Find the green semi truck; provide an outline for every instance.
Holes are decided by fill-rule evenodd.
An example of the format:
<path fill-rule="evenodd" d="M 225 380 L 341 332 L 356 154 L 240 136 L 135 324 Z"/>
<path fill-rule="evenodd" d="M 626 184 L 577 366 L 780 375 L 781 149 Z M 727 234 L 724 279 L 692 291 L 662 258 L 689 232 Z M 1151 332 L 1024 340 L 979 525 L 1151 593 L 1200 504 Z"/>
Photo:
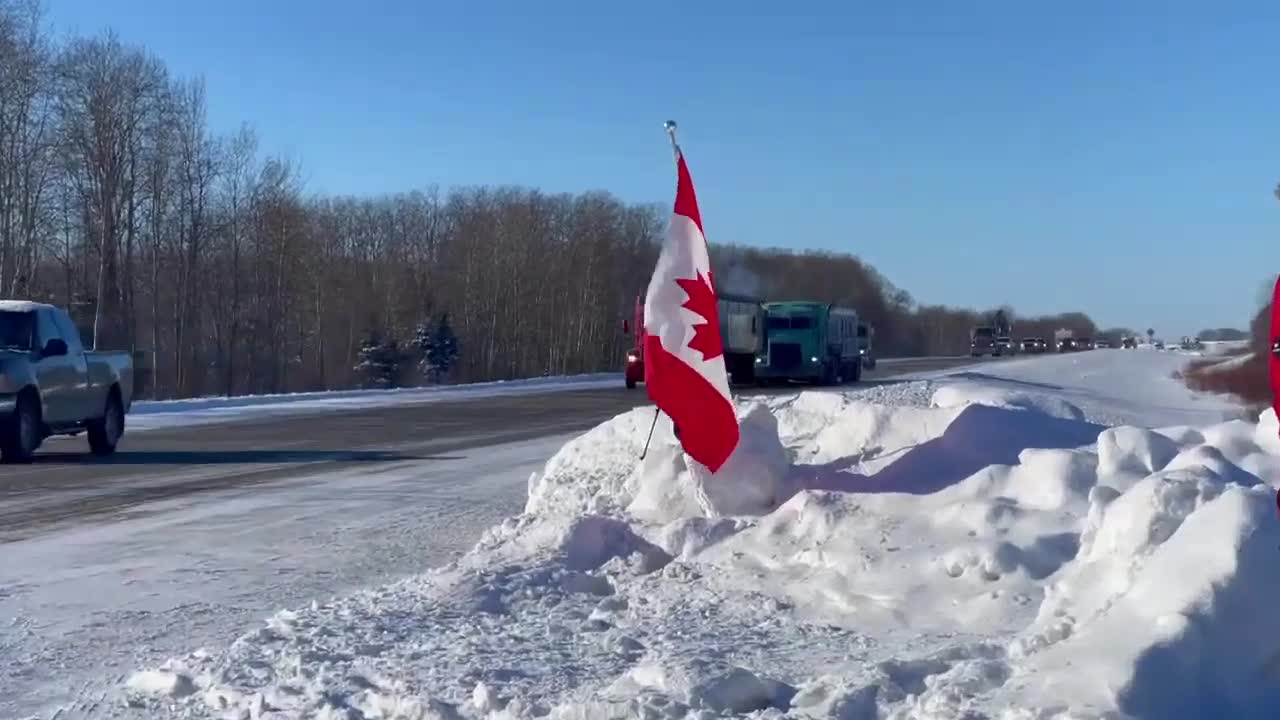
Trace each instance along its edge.
<path fill-rule="evenodd" d="M 837 384 L 861 379 L 863 364 L 860 353 L 858 333 L 859 318 L 856 311 L 826 303 L 805 301 L 765 303 L 766 320 L 765 347 L 755 360 L 755 377 L 762 384 L 772 384 L 795 379 L 824 384 Z"/>

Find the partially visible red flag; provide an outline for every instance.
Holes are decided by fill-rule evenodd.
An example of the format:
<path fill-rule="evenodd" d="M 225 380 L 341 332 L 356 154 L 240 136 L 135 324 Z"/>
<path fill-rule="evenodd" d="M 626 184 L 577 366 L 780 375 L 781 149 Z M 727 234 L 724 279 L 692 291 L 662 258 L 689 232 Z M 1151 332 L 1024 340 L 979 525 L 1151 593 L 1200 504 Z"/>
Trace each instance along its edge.
<path fill-rule="evenodd" d="M 718 319 L 718 299 L 714 289 L 707 246 L 691 177 L 681 151 L 676 147 L 678 182 L 673 216 L 653 275 L 648 286 L 644 307 L 645 381 L 650 398 L 672 419 L 685 452 L 713 472 L 719 470 L 739 442 L 739 429 L 735 410 L 731 400 Z"/>
<path fill-rule="evenodd" d="M 1269 341 L 1269 355 L 1270 383 L 1273 394 L 1273 410 L 1280 419 L 1280 276 L 1276 282 L 1272 300 Z"/>

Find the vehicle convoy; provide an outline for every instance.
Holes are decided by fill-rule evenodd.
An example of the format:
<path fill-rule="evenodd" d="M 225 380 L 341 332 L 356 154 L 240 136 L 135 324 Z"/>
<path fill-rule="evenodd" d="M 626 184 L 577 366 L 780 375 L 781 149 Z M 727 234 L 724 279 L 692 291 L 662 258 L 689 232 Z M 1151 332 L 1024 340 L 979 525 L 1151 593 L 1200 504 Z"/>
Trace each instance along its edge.
<path fill-rule="evenodd" d="M 857 332 L 859 321 L 856 311 L 827 303 L 806 301 L 765 303 L 764 308 L 767 317 L 765 347 L 755 360 L 755 378 L 763 384 L 799 380 L 828 384 L 860 380 L 863 366 Z"/>
<path fill-rule="evenodd" d="M 726 368 L 732 383 L 745 384 L 753 382 L 756 356 L 764 349 L 764 334 L 765 316 L 762 300 L 753 297 L 721 294 L 718 298 L 718 318 Z M 633 389 L 644 380 L 644 297 L 636 298 L 632 322 L 624 324 L 624 332 L 629 333 L 635 328 L 633 347 L 628 351 L 624 373 L 625 384 L 628 389 Z"/>
<path fill-rule="evenodd" d="M 875 369 L 876 363 L 873 347 L 874 331 L 874 327 L 865 322 L 858 322 L 857 334 L 859 346 L 859 353 L 862 359 L 862 364 L 865 369 Z"/>
<path fill-rule="evenodd" d="M 125 416 L 131 407 L 133 392 L 132 358 L 128 352 L 97 352 L 84 350 L 77 328 L 62 308 L 28 301 L 0 300 L 0 457 L 6 462 L 29 462 L 44 439 L 52 435 L 76 435 L 85 431 L 92 452 L 101 456 L 113 453 L 125 429 Z"/>
<path fill-rule="evenodd" d="M 970 334 L 971 356 L 978 357 L 984 354 L 989 354 L 996 356 L 1000 356 L 1000 347 L 997 345 L 995 328 L 988 326 L 979 326 L 971 329 Z"/>

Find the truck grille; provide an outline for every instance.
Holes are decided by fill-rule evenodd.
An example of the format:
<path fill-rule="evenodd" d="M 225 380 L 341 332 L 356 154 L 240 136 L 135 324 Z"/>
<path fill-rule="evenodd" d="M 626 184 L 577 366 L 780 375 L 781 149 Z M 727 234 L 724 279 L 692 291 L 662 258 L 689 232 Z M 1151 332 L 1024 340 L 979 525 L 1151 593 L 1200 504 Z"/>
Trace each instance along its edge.
<path fill-rule="evenodd" d="M 792 343 L 771 343 L 770 348 L 770 365 L 778 369 L 792 369 L 800 366 L 802 357 L 800 344 Z"/>

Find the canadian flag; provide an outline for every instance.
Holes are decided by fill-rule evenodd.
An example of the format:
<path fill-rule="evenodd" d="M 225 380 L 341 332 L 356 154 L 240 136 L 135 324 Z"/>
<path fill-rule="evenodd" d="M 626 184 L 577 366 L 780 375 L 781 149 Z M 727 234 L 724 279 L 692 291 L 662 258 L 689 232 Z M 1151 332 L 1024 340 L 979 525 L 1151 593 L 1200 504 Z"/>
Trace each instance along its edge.
<path fill-rule="evenodd" d="M 730 394 L 719 325 L 717 296 L 714 289 L 707 246 L 691 177 L 681 151 L 676 147 L 678 182 L 673 216 L 653 275 L 648 286 L 644 307 L 644 332 L 645 382 L 650 399 L 671 418 L 686 454 L 715 473 L 725 462 L 739 442 L 739 427 Z"/>

